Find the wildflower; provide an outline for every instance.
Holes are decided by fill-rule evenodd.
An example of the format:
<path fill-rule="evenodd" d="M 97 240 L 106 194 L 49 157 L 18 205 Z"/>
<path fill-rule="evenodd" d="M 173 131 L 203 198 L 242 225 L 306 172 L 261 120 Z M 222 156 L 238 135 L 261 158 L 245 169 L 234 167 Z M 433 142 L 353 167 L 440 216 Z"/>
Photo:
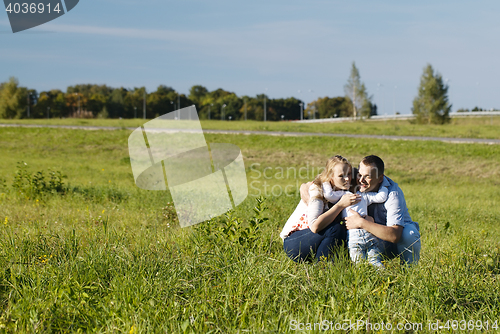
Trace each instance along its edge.
<path fill-rule="evenodd" d="M 102 210 L 102 214 L 104 214 L 105 210 Z"/>
<path fill-rule="evenodd" d="M 8 217 L 5 217 L 4 224 L 5 225 L 9 224 L 8 223 Z"/>

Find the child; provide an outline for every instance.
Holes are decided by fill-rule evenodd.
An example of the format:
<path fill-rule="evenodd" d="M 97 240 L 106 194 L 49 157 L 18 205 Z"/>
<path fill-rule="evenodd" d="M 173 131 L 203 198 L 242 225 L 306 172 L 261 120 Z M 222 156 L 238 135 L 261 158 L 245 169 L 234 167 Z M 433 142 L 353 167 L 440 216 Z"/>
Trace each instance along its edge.
<path fill-rule="evenodd" d="M 380 268 L 384 268 L 381 261 L 380 240 L 372 234 L 362 229 L 351 229 L 347 231 L 348 233 L 348 246 L 351 259 L 355 263 L 362 259 L 366 259 L 373 265 Z M 388 196 L 388 183 L 384 178 L 384 180 L 380 187 L 378 192 L 371 192 L 363 193 L 358 191 L 357 194 L 361 195 L 361 201 L 347 208 L 342 211 L 343 218 L 353 215 L 349 211 L 349 209 L 357 212 L 364 218 L 367 214 L 367 206 L 373 203 L 382 203 L 386 201 Z M 330 182 L 322 182 L 323 197 L 331 203 L 336 203 L 344 194 L 352 192 L 341 190 L 333 190 Z"/>

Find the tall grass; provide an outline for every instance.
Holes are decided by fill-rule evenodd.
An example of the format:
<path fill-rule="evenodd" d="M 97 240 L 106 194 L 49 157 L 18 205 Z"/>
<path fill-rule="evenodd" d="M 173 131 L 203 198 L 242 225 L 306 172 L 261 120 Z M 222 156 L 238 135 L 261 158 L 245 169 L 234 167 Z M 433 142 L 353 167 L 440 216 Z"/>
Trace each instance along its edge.
<path fill-rule="evenodd" d="M 284 121 L 278 122 L 246 121 L 225 121 L 201 120 L 202 128 L 208 130 L 237 130 L 299 132 L 323 133 L 358 134 L 406 136 L 420 136 L 466 138 L 500 139 L 500 133 L 498 129 L 500 125 L 500 116 L 485 116 L 483 117 L 475 117 L 453 118 L 449 124 L 443 125 L 415 124 L 407 120 L 365 120 L 325 123 L 300 123 Z M 75 126 L 95 126 L 125 128 L 137 128 L 146 122 L 141 119 L 79 119 L 70 118 L 66 119 L 34 119 L 12 120 L 1 120 L 0 123 L 7 124 L 26 124 Z"/>
<path fill-rule="evenodd" d="M 125 130 L 93 132 L 55 129 L 0 129 L 0 204 L 0 332 L 120 332 L 131 333 L 154 332 L 182 333 L 275 332 L 284 333 L 325 321 L 335 324 L 390 323 L 395 333 L 397 324 L 407 325 L 407 332 L 432 332 L 428 326 L 439 321 L 445 326 L 447 320 L 488 322 L 490 328 L 499 319 L 500 232 L 497 226 L 500 209 L 496 202 L 500 197 L 498 159 L 500 148 L 496 146 L 429 142 L 394 141 L 307 137 L 303 138 L 221 135 L 206 135 L 208 142 L 229 142 L 240 146 L 244 155 L 249 183 L 254 182 L 248 198 L 234 211 L 205 223 L 182 229 L 178 225 L 170 195 L 166 192 L 143 191 L 135 187 L 127 159 L 127 137 L 130 132 Z M 413 219 L 421 223 L 422 251 L 419 266 L 403 267 L 397 260 L 387 261 L 385 271 L 378 272 L 368 265 L 353 266 L 342 249 L 335 263 L 298 264 L 288 259 L 283 251 L 279 231 L 299 200 L 296 185 L 308 180 L 329 156 L 338 152 L 355 162 L 368 153 L 378 154 L 387 162 L 387 174 L 402 187 Z M 26 173 L 58 171 L 65 175 L 62 191 L 42 190 L 36 197 L 14 186 L 18 161 L 26 161 Z M 366 326 L 349 328 L 352 333 L 368 332 Z M 306 332 L 319 333 L 321 329 L 317 326 Z M 475 332 L 487 332 L 474 326 Z"/>

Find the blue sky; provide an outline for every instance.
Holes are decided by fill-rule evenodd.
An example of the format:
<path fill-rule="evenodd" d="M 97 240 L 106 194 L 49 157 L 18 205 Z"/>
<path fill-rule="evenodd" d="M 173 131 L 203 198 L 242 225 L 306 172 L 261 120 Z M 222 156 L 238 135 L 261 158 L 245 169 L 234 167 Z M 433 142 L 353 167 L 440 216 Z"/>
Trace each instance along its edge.
<path fill-rule="evenodd" d="M 363 81 L 379 108 L 379 114 L 410 113 L 424 66 L 429 62 L 449 82 L 449 95 L 454 111 L 459 108 L 500 108 L 497 91 L 500 68 L 497 64 L 499 52 L 500 27 L 498 23 L 499 1 L 421 1 L 417 2 L 387 1 L 256 0 L 249 1 L 205 0 L 159 1 L 155 0 L 82 0 L 73 10 L 57 19 L 36 28 L 13 34 L 5 11 L 0 16 L 0 82 L 7 81 L 10 76 L 18 77 L 21 85 L 41 91 L 56 88 L 64 90 L 70 85 L 88 83 L 130 88 L 144 86 L 153 92 L 159 84 L 165 84 L 187 95 L 191 86 L 199 84 L 213 90 L 220 88 L 235 92 L 239 96 L 265 93 L 272 98 L 296 97 L 308 102 L 323 96 L 343 96 L 352 61 L 356 63 Z"/>

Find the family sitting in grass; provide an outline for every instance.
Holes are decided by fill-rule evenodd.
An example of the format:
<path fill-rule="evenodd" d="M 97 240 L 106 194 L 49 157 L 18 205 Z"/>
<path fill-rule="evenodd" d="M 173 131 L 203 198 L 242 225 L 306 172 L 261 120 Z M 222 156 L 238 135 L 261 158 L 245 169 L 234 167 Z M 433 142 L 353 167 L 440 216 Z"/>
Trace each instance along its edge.
<path fill-rule="evenodd" d="M 334 258 L 336 249 L 347 243 L 352 261 L 357 262 L 365 260 L 379 268 L 383 267 L 382 261 L 383 257 L 390 259 L 398 256 L 402 262 L 409 264 L 418 262 L 420 254 L 420 236 L 418 223 L 412 221 L 408 212 L 403 193 L 397 184 L 384 175 L 384 162 L 377 156 L 371 155 L 363 158 L 356 172 L 346 158 L 338 155 L 329 159 L 323 172 L 316 177 L 314 181 L 300 186 L 301 200 L 280 234 L 284 241 L 284 249 L 288 256 L 295 261 L 306 261 L 314 257 L 318 260 Z M 357 182 L 351 183 L 354 172 L 357 176 Z M 345 218 L 345 225 L 341 222 Z"/>

